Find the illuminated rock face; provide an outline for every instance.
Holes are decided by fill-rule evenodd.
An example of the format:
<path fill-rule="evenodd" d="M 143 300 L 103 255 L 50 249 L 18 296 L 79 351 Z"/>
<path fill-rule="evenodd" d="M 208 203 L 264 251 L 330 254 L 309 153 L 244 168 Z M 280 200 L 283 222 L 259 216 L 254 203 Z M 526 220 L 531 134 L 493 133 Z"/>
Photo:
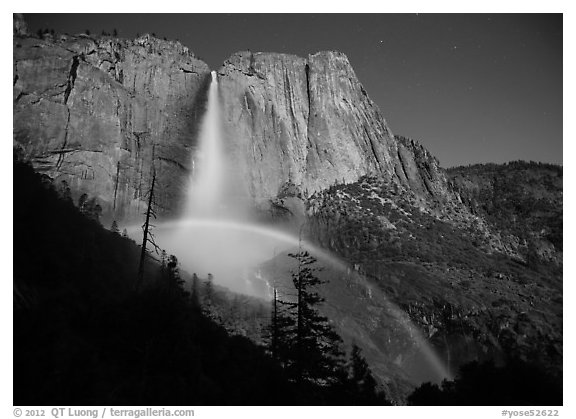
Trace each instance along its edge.
<path fill-rule="evenodd" d="M 84 193 L 97 198 L 106 216 L 119 220 L 133 219 L 142 212 L 154 162 L 158 183 L 156 199 L 160 215 L 176 215 L 182 208 L 190 166 L 190 156 L 196 149 L 196 135 L 204 109 L 210 74 L 209 67 L 178 42 L 164 41 L 145 35 L 133 41 L 104 37 L 46 35 L 41 39 L 14 32 L 14 141 L 21 153 L 58 183 L 66 181 L 75 198 Z M 447 188 L 446 178 L 438 163 L 425 149 L 409 140 L 399 140 L 393 136 L 378 108 L 369 98 L 344 54 L 337 52 L 320 52 L 305 58 L 284 54 L 240 52 L 231 56 L 219 70 L 220 94 L 224 124 L 226 153 L 237 184 L 234 189 L 265 209 L 285 207 L 291 213 L 302 213 L 302 203 L 296 197 L 305 198 L 334 184 L 354 182 L 364 175 L 374 175 L 410 189 L 424 198 L 452 197 Z"/>
<path fill-rule="evenodd" d="M 65 36 L 43 39 L 14 35 L 14 141 L 21 154 L 32 161 L 37 170 L 43 171 L 59 182 L 66 181 L 75 196 L 85 193 L 98 199 L 105 213 L 120 219 L 131 218 L 142 212 L 144 197 L 149 187 L 152 161 L 156 167 L 158 183 L 156 198 L 160 212 L 174 212 L 179 208 L 182 194 L 188 175 L 189 155 L 194 146 L 197 123 L 202 114 L 202 103 L 210 72 L 208 66 L 179 43 L 144 36 L 134 40 L 125 40 L 108 37 Z"/>
<path fill-rule="evenodd" d="M 305 58 L 285 54 L 238 52 L 228 59 L 219 71 L 225 121 L 231 153 L 237 156 L 238 170 L 247 181 L 250 194 L 257 200 L 274 198 L 289 185 L 294 185 L 304 197 L 338 183 L 354 182 L 364 175 L 381 176 L 424 195 L 447 195 L 446 180 L 435 159 L 420 146 L 408 140 L 400 141 L 393 136 L 378 108 L 370 99 L 355 74 L 346 56 L 338 52 L 320 52 Z"/>

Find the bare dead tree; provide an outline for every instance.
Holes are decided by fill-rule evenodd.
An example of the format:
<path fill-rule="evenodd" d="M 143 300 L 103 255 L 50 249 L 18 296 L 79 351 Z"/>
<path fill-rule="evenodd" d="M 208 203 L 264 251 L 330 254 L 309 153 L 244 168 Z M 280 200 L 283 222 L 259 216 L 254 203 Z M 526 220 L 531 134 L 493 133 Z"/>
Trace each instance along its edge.
<path fill-rule="evenodd" d="M 141 249 L 141 253 L 136 283 L 135 284 L 135 288 L 140 287 L 143 281 L 144 275 L 144 268 L 147 251 L 147 245 L 150 244 L 158 255 L 162 251 L 156 243 L 152 230 L 155 226 L 150 221 L 157 218 L 156 212 L 155 211 L 154 190 L 156 182 L 156 172 L 154 164 L 154 155 L 155 147 L 153 147 L 152 154 L 152 171 L 150 188 L 148 192 L 148 200 L 147 209 L 145 213 L 145 220 L 142 226 L 143 232 L 143 239 Z"/>
<path fill-rule="evenodd" d="M 120 166 L 120 161 L 118 161 L 117 164 L 116 176 L 115 181 L 114 195 L 113 206 L 113 210 L 117 209 L 116 208 L 116 203 L 118 187 L 119 182 Z"/>

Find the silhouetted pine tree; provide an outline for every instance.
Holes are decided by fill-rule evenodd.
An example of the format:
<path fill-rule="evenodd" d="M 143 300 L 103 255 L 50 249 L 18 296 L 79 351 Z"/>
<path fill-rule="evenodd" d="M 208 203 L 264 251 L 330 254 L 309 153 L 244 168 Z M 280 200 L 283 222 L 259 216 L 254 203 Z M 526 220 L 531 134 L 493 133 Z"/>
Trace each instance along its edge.
<path fill-rule="evenodd" d="M 166 269 L 168 261 L 168 256 L 167 252 L 163 249 L 161 252 L 160 256 L 161 260 L 161 268 L 163 272 Z"/>
<path fill-rule="evenodd" d="M 377 384 L 372 374 L 366 361 L 361 354 L 361 350 L 355 343 L 352 348 L 350 366 L 350 377 L 362 392 L 375 393 Z"/>
<path fill-rule="evenodd" d="M 102 213 L 102 207 L 98 203 L 96 198 L 93 197 L 83 202 L 85 203 L 82 206 L 81 211 L 84 215 L 93 220 L 100 223 L 100 217 Z M 85 195 L 87 194 L 83 194 L 83 196 Z"/>
<path fill-rule="evenodd" d="M 56 190 L 58 194 L 63 200 L 71 202 L 72 200 L 71 190 L 66 180 L 62 180 L 58 185 L 56 189 Z"/>
<path fill-rule="evenodd" d="M 194 273 L 192 279 L 191 295 L 191 299 L 193 307 L 197 308 L 201 306 L 200 302 L 199 285 L 199 279 L 196 273 Z"/>
<path fill-rule="evenodd" d="M 120 231 L 119 230 L 118 225 L 116 221 L 117 220 L 113 220 L 112 225 L 111 223 L 110 231 L 114 233 L 119 234 Z"/>
<path fill-rule="evenodd" d="M 85 213 L 85 207 L 88 200 L 88 195 L 85 193 L 83 193 L 79 198 L 78 203 L 78 207 L 81 213 Z"/>
<path fill-rule="evenodd" d="M 387 405 L 391 404 L 386 399 L 384 394 L 378 391 L 378 385 L 365 359 L 362 355 L 361 350 L 355 343 L 352 348 L 348 369 L 347 391 L 349 399 L 349 403 L 353 405 Z"/>
<path fill-rule="evenodd" d="M 184 293 L 184 287 L 183 289 L 184 281 L 180 276 L 179 265 L 178 261 L 175 255 L 169 255 L 168 262 L 166 267 L 167 271 L 168 286 L 172 289 L 177 290 Z"/>
<path fill-rule="evenodd" d="M 341 339 L 330 324 L 327 318 L 317 311 L 317 306 L 325 300 L 314 289 L 324 283 L 315 274 L 316 269 L 311 266 L 317 260 L 305 251 L 300 251 L 297 253 L 288 255 L 298 261 L 298 267 L 292 274 L 293 282 L 297 292 L 296 321 L 296 329 L 293 370 L 298 381 L 306 381 L 322 385 L 330 385 L 342 380 L 343 363 L 342 358 L 342 353 L 340 349 Z"/>
<path fill-rule="evenodd" d="M 214 295 L 213 280 L 213 276 L 210 272 L 208 276 L 205 286 L 204 297 L 205 305 L 209 305 L 212 304 L 213 297 Z"/>
<path fill-rule="evenodd" d="M 268 328 L 268 346 L 272 357 L 281 362 L 284 367 L 290 369 L 295 363 L 295 346 L 294 346 L 296 331 L 296 324 L 294 312 L 297 304 L 284 301 L 281 299 L 277 289 L 275 287 L 274 292 L 274 298 L 272 304 L 271 322 Z"/>

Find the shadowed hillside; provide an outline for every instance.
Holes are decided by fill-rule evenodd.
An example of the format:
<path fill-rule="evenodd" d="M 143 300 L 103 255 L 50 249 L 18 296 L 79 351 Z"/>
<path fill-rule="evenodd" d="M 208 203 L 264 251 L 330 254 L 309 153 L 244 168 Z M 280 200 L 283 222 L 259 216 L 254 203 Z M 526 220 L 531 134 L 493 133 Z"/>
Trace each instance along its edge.
<path fill-rule="evenodd" d="M 500 230 L 516 236 L 526 241 L 528 257 L 561 262 L 563 216 L 563 168 L 557 165 L 518 161 L 501 165 L 491 164 L 482 164 L 452 168 L 447 171 L 464 201 L 477 214 L 483 216 Z"/>
<path fill-rule="evenodd" d="M 103 405 L 272 405 L 385 403 L 385 399 L 361 397 L 346 379 L 336 387 L 289 380 L 283 368 L 267 354 L 265 349 L 240 336 L 230 336 L 223 327 L 206 317 L 182 287 L 177 266 L 163 266 L 150 259 L 145 268 L 145 286 L 137 293 L 134 288 L 140 250 L 134 242 L 102 227 L 97 220 L 86 217 L 67 199 L 58 195 L 48 178 L 35 173 L 29 165 L 14 162 L 14 405 Z"/>

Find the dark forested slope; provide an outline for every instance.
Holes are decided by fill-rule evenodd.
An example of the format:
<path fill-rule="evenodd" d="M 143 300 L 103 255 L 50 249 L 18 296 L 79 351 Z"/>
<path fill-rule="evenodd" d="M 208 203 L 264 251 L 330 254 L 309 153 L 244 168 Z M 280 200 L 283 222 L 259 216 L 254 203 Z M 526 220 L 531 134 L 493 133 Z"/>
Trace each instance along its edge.
<path fill-rule="evenodd" d="M 245 338 L 229 336 L 222 328 L 191 308 L 184 293 L 173 284 L 161 283 L 168 278 L 161 274 L 159 265 L 149 263 L 146 269 L 147 287 L 136 294 L 133 290 L 140 249 L 130 240 L 102 228 L 97 222 L 82 215 L 71 203 L 58 197 L 57 193 L 28 166 L 16 162 L 14 171 L 14 403 L 20 405 L 52 404 L 87 405 L 112 404 L 160 404 L 165 405 L 278 403 L 293 393 L 278 367 L 257 347 Z"/>
<path fill-rule="evenodd" d="M 491 164 L 482 164 L 452 168 L 448 170 L 448 174 L 463 200 L 476 213 L 484 217 L 501 230 L 514 235 L 526 241 L 531 255 L 547 260 L 553 260 L 561 263 L 562 240 L 563 214 L 563 170 L 561 166 L 531 162 L 516 161 L 501 165 Z"/>
<path fill-rule="evenodd" d="M 343 375 L 340 383 L 328 387 L 321 383 L 290 379 L 281 364 L 270 357 L 265 348 L 242 336 L 233 336 L 213 320 L 223 310 L 202 310 L 182 287 L 176 266 L 162 265 L 150 257 L 145 267 L 145 284 L 135 291 L 134 285 L 140 250 L 134 242 L 102 227 L 97 220 L 99 211 L 81 213 L 69 199 L 66 188 L 57 193 L 49 178 L 36 174 L 27 164 L 14 162 L 14 405 L 274 405 L 386 403 L 384 398 L 364 390 Z"/>

